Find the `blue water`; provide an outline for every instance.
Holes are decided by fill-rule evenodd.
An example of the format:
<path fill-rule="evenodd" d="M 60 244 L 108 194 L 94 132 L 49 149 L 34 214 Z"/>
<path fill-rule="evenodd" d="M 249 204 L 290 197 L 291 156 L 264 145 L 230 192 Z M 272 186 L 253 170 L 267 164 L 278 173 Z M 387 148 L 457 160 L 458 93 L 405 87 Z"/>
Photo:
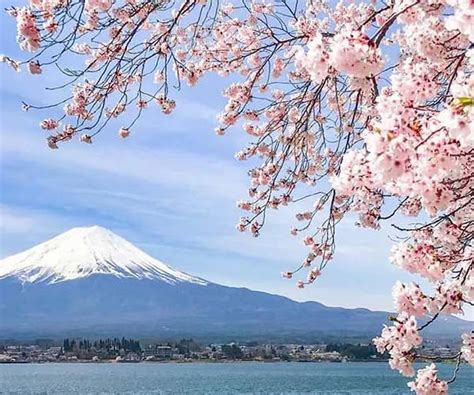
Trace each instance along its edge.
<path fill-rule="evenodd" d="M 406 394 L 410 393 L 406 385 L 407 380 L 388 368 L 387 363 L 197 363 L 175 364 L 152 363 L 128 364 L 105 363 L 101 364 L 34 364 L 0 365 L 0 394 L 102 394 L 287 394 Z M 474 394 L 474 372 L 468 365 L 462 365 L 457 380 L 450 388 L 450 394 Z M 439 369 L 441 377 L 446 378 L 451 377 L 453 365 L 440 365 Z"/>

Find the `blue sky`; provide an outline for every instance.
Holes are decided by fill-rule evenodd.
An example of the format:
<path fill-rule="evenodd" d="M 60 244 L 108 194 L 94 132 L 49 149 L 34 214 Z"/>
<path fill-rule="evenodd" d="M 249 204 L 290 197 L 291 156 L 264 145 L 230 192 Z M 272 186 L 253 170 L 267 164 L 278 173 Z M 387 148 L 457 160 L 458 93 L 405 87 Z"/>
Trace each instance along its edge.
<path fill-rule="evenodd" d="M 53 69 L 39 78 L 24 71 L 17 74 L 4 65 L 0 65 L 1 82 L 0 87 L 0 182 L 1 189 L 0 212 L 0 258 L 19 252 L 73 227 L 97 224 L 109 228 L 152 255 L 176 268 L 222 284 L 245 287 L 284 295 L 299 300 L 316 300 L 331 306 L 364 307 L 375 309 L 392 309 L 391 288 L 397 278 L 410 279 L 407 275 L 387 262 L 391 243 L 387 231 L 362 230 L 353 226 L 354 218 L 346 220 L 338 229 L 338 245 L 336 258 L 314 285 L 303 290 L 296 289 L 295 281 L 283 280 L 280 272 L 293 269 L 304 258 L 306 250 L 300 239 L 289 236 L 289 229 L 294 223 L 295 208 L 274 212 L 259 239 L 237 232 L 234 227 L 241 213 L 235 207 L 235 201 L 245 197 L 248 186 L 247 172 L 249 164 L 236 161 L 233 156 L 248 140 L 239 128 L 222 137 L 214 135 L 215 117 L 225 102 L 220 93 L 227 82 L 216 78 L 205 78 L 198 87 L 174 93 L 178 108 L 172 116 L 165 116 L 156 108 L 150 108 L 126 140 L 119 139 L 116 133 L 121 123 L 112 126 L 88 145 L 75 141 L 61 145 L 59 150 L 50 150 L 38 125 L 39 121 L 52 113 L 31 112 L 25 113 L 20 110 L 21 101 L 37 104 L 53 103 L 57 93 L 44 91 L 44 87 L 58 83 L 58 75 Z M 14 21 L 2 14 L 0 18 L 1 40 L 0 53 L 25 58 L 16 47 Z"/>

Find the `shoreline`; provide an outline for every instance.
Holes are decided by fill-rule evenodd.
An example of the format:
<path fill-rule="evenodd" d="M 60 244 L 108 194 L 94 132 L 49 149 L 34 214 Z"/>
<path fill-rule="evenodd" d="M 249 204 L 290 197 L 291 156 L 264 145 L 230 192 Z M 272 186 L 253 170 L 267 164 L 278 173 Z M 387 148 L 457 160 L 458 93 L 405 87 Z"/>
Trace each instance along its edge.
<path fill-rule="evenodd" d="M 342 361 L 320 360 L 297 360 L 293 361 L 277 360 L 193 360 L 179 361 L 175 360 L 135 361 L 127 361 L 105 360 L 94 361 L 90 360 L 60 361 L 0 361 L 0 365 L 35 365 L 58 364 L 142 364 L 222 364 L 247 364 L 251 363 L 266 364 L 284 364 L 307 363 L 313 363 L 317 364 L 321 363 L 340 364 L 363 363 L 387 363 L 389 359 L 379 359 L 375 360 L 352 360 Z M 456 360 L 441 360 L 434 361 L 435 363 L 456 364 Z M 431 358 L 430 360 L 417 360 L 416 363 L 434 362 Z"/>
<path fill-rule="evenodd" d="M 46 364 L 190 364 L 194 363 L 211 364 L 220 363 L 224 364 L 233 363 L 265 363 L 263 364 L 274 363 L 335 363 L 333 364 L 341 363 L 364 362 L 388 362 L 383 360 L 377 361 L 348 361 L 344 362 L 340 361 L 330 361 L 326 360 L 316 361 L 270 361 L 248 360 L 223 360 L 209 361 L 203 360 L 181 361 L 126 361 L 104 360 L 97 361 L 83 360 L 79 360 L 77 361 L 36 361 L 26 362 L 22 361 L 14 362 L 0 362 L 0 366 L 5 365 Z"/>
<path fill-rule="evenodd" d="M 263 361 L 265 360 L 200 360 L 178 361 L 174 360 L 138 361 L 126 361 L 104 360 L 95 361 L 87 360 L 65 361 L 7 361 L 1 361 L 0 365 L 23 365 L 32 364 L 36 365 L 55 364 L 194 364 L 245 364 L 249 363 L 268 364 L 276 364 L 313 363 L 317 364 L 321 363 L 340 364 L 363 363 L 386 363 L 389 361 L 381 358 L 376 360 L 353 360 L 341 361 L 319 360 L 305 360 L 295 361 L 273 360 Z M 444 360 L 440 360 L 436 363 L 442 363 L 451 364 L 456 362 L 454 361 Z M 433 360 L 419 360 L 418 363 L 428 362 Z"/>

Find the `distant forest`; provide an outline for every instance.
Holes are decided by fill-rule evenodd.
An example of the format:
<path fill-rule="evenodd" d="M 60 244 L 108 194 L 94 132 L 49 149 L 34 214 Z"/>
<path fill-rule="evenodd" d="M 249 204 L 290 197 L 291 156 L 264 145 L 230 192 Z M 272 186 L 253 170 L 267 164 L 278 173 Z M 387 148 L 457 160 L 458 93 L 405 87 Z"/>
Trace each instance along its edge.
<path fill-rule="evenodd" d="M 127 352 L 141 353 L 143 350 L 139 340 L 122 337 L 121 339 L 117 338 L 108 338 L 96 340 L 66 338 L 63 340 L 62 347 L 64 352 L 85 351 L 89 351 L 93 350 L 98 351 L 103 351 L 112 354 L 117 353 L 121 350 Z M 201 350 L 202 345 L 196 342 L 192 339 L 182 339 L 178 342 L 159 343 L 162 345 L 166 345 L 177 349 L 179 353 L 186 355 Z"/>
<path fill-rule="evenodd" d="M 376 348 L 373 344 L 369 344 L 361 345 L 363 344 L 335 343 L 331 343 L 326 346 L 326 352 L 331 352 L 335 351 L 348 358 L 352 360 L 365 360 L 370 359 L 374 354 L 378 358 L 389 358 L 386 352 L 383 356 L 377 352 Z"/>
<path fill-rule="evenodd" d="M 108 353 L 123 350 L 126 352 L 131 352 L 140 353 L 142 349 L 139 341 L 132 339 L 127 339 L 123 336 L 121 339 L 117 338 L 109 338 L 91 341 L 86 339 L 78 339 L 80 340 L 66 338 L 63 342 L 63 352 L 72 352 L 77 350 L 84 351 L 91 351 L 91 349 L 108 351 Z"/>

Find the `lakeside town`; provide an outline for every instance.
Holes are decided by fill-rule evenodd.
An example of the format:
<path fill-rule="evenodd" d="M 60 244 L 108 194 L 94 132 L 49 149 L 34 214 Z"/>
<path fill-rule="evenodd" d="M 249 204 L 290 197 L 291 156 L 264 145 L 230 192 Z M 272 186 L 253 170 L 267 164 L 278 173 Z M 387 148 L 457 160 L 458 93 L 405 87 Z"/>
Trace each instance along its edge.
<path fill-rule="evenodd" d="M 83 362 L 108 362 L 127 363 L 150 362 L 216 362 L 239 361 L 282 362 L 320 362 L 380 361 L 388 359 L 386 355 L 378 354 L 375 347 L 371 344 L 328 343 L 310 344 L 261 344 L 256 342 L 217 344 L 212 343 L 203 345 L 191 339 L 182 339 L 178 342 L 154 343 L 142 346 L 139 340 L 122 338 L 110 338 L 93 340 L 69 338 L 61 342 L 39 341 L 34 344 L 9 344 L 5 342 L 0 345 L 0 363 L 41 363 L 62 362 L 66 363 Z M 433 344 L 431 348 L 425 348 L 424 354 L 429 356 L 442 358 L 454 354 L 449 345 L 442 347 Z"/>

